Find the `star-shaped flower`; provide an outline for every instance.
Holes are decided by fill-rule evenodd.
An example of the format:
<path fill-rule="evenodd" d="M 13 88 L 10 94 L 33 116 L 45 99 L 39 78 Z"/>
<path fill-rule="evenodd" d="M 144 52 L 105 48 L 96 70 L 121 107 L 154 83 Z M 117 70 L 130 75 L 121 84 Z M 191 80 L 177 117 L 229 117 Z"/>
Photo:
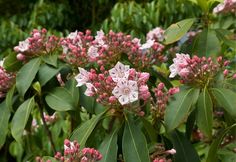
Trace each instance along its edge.
<path fill-rule="evenodd" d="M 129 69 L 130 69 L 128 65 L 125 65 L 119 62 L 118 61 L 114 68 L 110 69 L 109 72 L 109 73 L 112 78 L 114 82 L 117 82 L 121 79 L 128 79 L 129 73 Z"/>
<path fill-rule="evenodd" d="M 76 86 L 79 87 L 77 86 L 81 86 L 85 84 L 89 81 L 89 72 L 84 69 L 79 67 L 79 71 L 80 73 L 76 76 L 75 77 L 76 81 L 78 82 Z"/>

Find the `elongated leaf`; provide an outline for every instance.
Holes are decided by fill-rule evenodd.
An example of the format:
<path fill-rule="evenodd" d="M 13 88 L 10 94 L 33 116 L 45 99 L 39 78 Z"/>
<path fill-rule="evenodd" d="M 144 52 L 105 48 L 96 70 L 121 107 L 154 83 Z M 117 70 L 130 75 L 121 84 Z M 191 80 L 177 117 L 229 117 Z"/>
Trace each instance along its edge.
<path fill-rule="evenodd" d="M 141 130 L 133 120 L 129 117 L 128 116 L 125 125 L 125 127 L 122 142 L 122 149 L 125 162 L 150 162 L 146 139 Z"/>
<path fill-rule="evenodd" d="M 27 100 L 19 106 L 19 107 L 14 115 L 12 120 L 11 131 L 12 135 L 17 142 L 21 142 L 21 137 L 23 133 L 25 127 L 31 112 L 32 108 L 34 108 L 35 104 L 34 97 L 31 98 Z"/>
<path fill-rule="evenodd" d="M 0 106 L 0 131 L 1 129 L 0 134 L 0 150 L 3 145 L 4 145 L 8 131 L 8 123 L 10 116 L 10 112 L 7 106 L 6 107 L 6 103 L 5 101 L 1 103 Z"/>
<path fill-rule="evenodd" d="M 43 61 L 50 65 L 55 66 L 53 67 L 57 67 L 57 61 L 58 55 L 54 54 L 52 55 L 51 53 L 50 55 L 46 55 L 42 57 Z"/>
<path fill-rule="evenodd" d="M 213 106 L 211 98 L 207 89 L 208 88 L 204 88 L 204 89 L 199 96 L 197 104 L 197 124 L 199 128 L 204 134 L 210 138 L 211 138 L 212 134 L 212 130 L 213 116 Z"/>
<path fill-rule="evenodd" d="M 4 68 L 8 71 L 17 71 L 22 65 L 22 63 L 18 60 L 17 59 L 15 53 L 10 53 L 6 58 L 4 61 Z"/>
<path fill-rule="evenodd" d="M 193 18 L 189 19 L 186 19 L 171 25 L 171 26 L 166 29 L 165 34 L 165 42 L 163 43 L 167 44 L 170 44 L 175 42 L 179 40 L 185 35 L 192 25 L 194 23 L 195 19 Z"/>
<path fill-rule="evenodd" d="M 16 77 L 16 86 L 21 96 L 24 97 L 25 92 L 27 91 L 35 77 L 40 65 L 41 60 L 39 59 L 41 58 L 36 58 L 30 61 L 21 68 L 18 73 Z"/>
<path fill-rule="evenodd" d="M 51 67 L 45 64 L 44 64 L 40 66 L 38 74 L 39 78 L 40 85 L 43 86 L 51 79 L 60 71 L 60 68 L 58 69 Z"/>
<path fill-rule="evenodd" d="M 80 145 L 82 148 L 85 147 L 86 142 L 88 139 L 90 135 L 93 131 L 99 121 L 105 112 L 104 112 L 100 114 L 96 116 L 95 116 L 91 119 L 81 124 L 78 128 L 74 130 L 71 137 L 69 138 L 72 140 L 77 140 Z"/>
<path fill-rule="evenodd" d="M 171 100 L 168 106 L 167 107 L 164 119 L 166 125 L 167 131 L 170 131 L 174 129 L 180 125 L 188 115 L 190 111 L 192 105 L 196 103 L 195 102 L 198 97 L 199 93 L 199 89 L 198 89 L 190 88 L 192 89 L 188 89 L 182 90 L 178 93 L 174 95 L 174 100 Z"/>
<path fill-rule="evenodd" d="M 199 56 L 212 56 L 217 55 L 220 51 L 220 43 L 216 35 L 215 31 L 209 29 L 205 29 L 199 34 L 195 45 L 193 48 L 194 48 L 194 52 Z"/>
<path fill-rule="evenodd" d="M 89 113 L 94 113 L 95 110 L 94 110 L 96 102 L 94 98 L 92 97 L 91 97 L 84 95 L 84 93 L 86 89 L 86 88 L 87 87 L 83 86 L 79 88 L 80 92 L 80 98 L 79 96 L 80 100 L 80 105 L 84 107 Z"/>
<path fill-rule="evenodd" d="M 171 140 L 173 144 L 175 149 L 176 149 L 176 154 L 174 155 L 175 161 L 176 162 L 200 162 L 200 159 L 196 151 L 193 146 L 190 142 L 184 135 L 184 134 L 177 131 L 173 131 L 171 134 Z"/>
<path fill-rule="evenodd" d="M 73 100 L 74 106 L 76 107 L 78 105 L 80 94 L 79 88 L 77 86 L 76 88 L 77 82 L 74 78 L 66 82 L 65 88 L 66 88 L 71 95 Z"/>
<path fill-rule="evenodd" d="M 236 127 L 236 124 L 233 124 L 233 125 L 225 129 L 217 138 L 218 139 L 215 139 L 212 143 L 208 152 L 208 154 L 206 162 L 213 162 L 217 161 L 217 151 L 220 144 L 224 137 L 227 133 L 229 131 L 233 128 Z"/>
<path fill-rule="evenodd" d="M 120 127 L 118 127 L 112 131 L 108 136 L 106 136 L 101 145 L 99 149 L 100 153 L 104 156 L 103 157 L 101 161 L 102 162 L 117 162 L 117 153 L 118 149 L 117 140 L 117 133 Z"/>
<path fill-rule="evenodd" d="M 212 93 L 216 99 L 218 104 L 224 108 L 231 116 L 236 117 L 236 93 L 228 89 L 220 88 L 215 88 L 211 89 L 212 91 Z"/>
<path fill-rule="evenodd" d="M 57 87 L 51 92 L 49 92 L 45 99 L 48 105 L 53 109 L 59 111 L 64 111 L 73 110 L 75 109 L 72 96 L 68 90 L 66 88 L 62 87 Z"/>
<path fill-rule="evenodd" d="M 152 140 L 152 142 L 156 141 L 157 137 L 157 133 L 155 129 L 150 122 L 143 118 L 142 120 L 143 126 L 148 135 L 148 136 L 151 142 Z"/>
<path fill-rule="evenodd" d="M 6 96 L 6 105 L 8 108 L 8 109 L 12 111 L 13 100 L 13 96 L 15 91 L 15 84 L 8 92 Z"/>

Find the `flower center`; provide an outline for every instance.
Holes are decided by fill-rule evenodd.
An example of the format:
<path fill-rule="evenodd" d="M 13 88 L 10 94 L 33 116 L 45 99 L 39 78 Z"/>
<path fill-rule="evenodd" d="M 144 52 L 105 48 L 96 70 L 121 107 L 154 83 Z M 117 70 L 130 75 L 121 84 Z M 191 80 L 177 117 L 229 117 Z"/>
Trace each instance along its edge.
<path fill-rule="evenodd" d="M 123 94 L 128 95 L 130 93 L 130 89 L 128 87 L 124 87 L 126 88 L 123 88 Z"/>

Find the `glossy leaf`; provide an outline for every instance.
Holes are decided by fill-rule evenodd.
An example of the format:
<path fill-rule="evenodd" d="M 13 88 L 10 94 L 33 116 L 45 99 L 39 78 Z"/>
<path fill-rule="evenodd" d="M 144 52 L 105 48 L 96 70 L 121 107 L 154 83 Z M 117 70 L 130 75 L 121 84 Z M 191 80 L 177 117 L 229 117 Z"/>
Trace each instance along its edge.
<path fill-rule="evenodd" d="M 122 142 L 122 148 L 124 159 L 125 162 L 150 162 L 149 154 L 145 137 L 142 132 L 140 128 L 131 118 L 127 117 L 127 120 L 125 121 L 125 125 Z"/>
<path fill-rule="evenodd" d="M 86 91 L 86 87 L 84 86 L 83 86 L 79 88 L 80 92 L 80 105 L 84 107 L 89 113 L 94 113 L 95 110 L 94 110 L 96 102 L 94 98 L 92 97 L 91 97 L 84 95 L 85 89 Z"/>
<path fill-rule="evenodd" d="M 0 131 L 1 129 L 0 134 L 0 148 L 4 145 L 8 131 L 8 123 L 10 116 L 10 112 L 7 106 L 6 107 L 6 103 L 5 101 L 1 103 L 0 106 Z"/>
<path fill-rule="evenodd" d="M 219 145 L 220 147 L 221 142 L 226 134 L 233 128 L 236 127 L 236 124 L 233 124 L 233 125 L 225 129 L 212 143 L 208 152 L 208 154 L 206 162 L 210 162 L 217 161 L 217 152 Z"/>
<path fill-rule="evenodd" d="M 43 61 L 46 63 L 55 67 L 57 67 L 57 60 L 58 56 L 55 54 L 48 54 L 50 55 L 46 55 L 42 57 Z"/>
<path fill-rule="evenodd" d="M 220 88 L 215 88 L 211 89 L 212 91 L 212 93 L 216 100 L 218 104 L 224 108 L 229 114 L 230 115 L 234 117 L 236 117 L 236 93 L 228 89 Z"/>
<path fill-rule="evenodd" d="M 197 104 L 197 124 L 199 128 L 204 134 L 205 135 L 211 138 L 212 134 L 212 130 L 213 116 L 213 106 L 211 98 L 209 93 L 207 89 L 208 88 L 204 88 L 204 90 L 200 93 Z"/>
<path fill-rule="evenodd" d="M 6 105 L 8 108 L 8 109 L 12 111 L 13 99 L 14 94 L 15 90 L 15 85 L 13 86 L 12 87 L 8 92 L 6 96 Z"/>
<path fill-rule="evenodd" d="M 6 58 L 4 61 L 4 68 L 8 71 L 15 71 L 19 70 L 19 69 L 22 65 L 22 64 L 18 59 L 17 61 L 16 54 L 14 53 L 10 53 Z"/>
<path fill-rule="evenodd" d="M 193 24 L 195 20 L 194 18 L 189 18 L 191 19 L 187 19 L 183 20 L 171 25 L 171 26 L 166 29 L 165 34 L 165 42 L 163 43 L 167 44 L 170 44 L 175 42 L 179 40 L 186 34 Z"/>
<path fill-rule="evenodd" d="M 36 75 L 38 71 L 40 64 L 41 61 L 40 58 L 36 58 L 31 60 L 20 69 L 16 77 L 16 85 L 17 89 L 22 97 L 24 97 L 24 95 L 30 86 Z"/>
<path fill-rule="evenodd" d="M 93 131 L 99 121 L 105 112 L 104 112 L 100 114 L 96 116 L 95 116 L 89 120 L 85 122 L 82 123 L 78 128 L 74 130 L 71 137 L 69 138 L 72 140 L 77 140 L 80 145 L 82 148 L 85 147 L 87 141 L 89 137 Z"/>
<path fill-rule="evenodd" d="M 195 104 L 195 102 L 198 97 L 199 93 L 199 89 L 196 89 L 192 88 L 190 89 L 186 89 L 182 90 L 178 93 L 174 95 L 174 99 L 170 101 L 168 107 L 167 105 L 166 112 L 164 118 L 165 124 L 168 132 L 174 129 L 180 125 L 187 117 L 193 104 Z"/>
<path fill-rule="evenodd" d="M 118 147 L 117 142 L 118 136 L 117 134 L 120 127 L 117 127 L 117 128 L 113 130 L 110 134 L 105 137 L 101 145 L 100 146 L 99 150 L 100 152 L 103 156 L 102 160 L 99 162 L 117 162 L 117 155 Z"/>
<path fill-rule="evenodd" d="M 56 88 L 50 92 L 48 94 L 45 98 L 46 101 L 49 106 L 53 109 L 59 111 L 64 111 L 73 110 L 75 109 L 73 100 L 72 96 L 68 90 L 66 88 L 62 87 L 58 87 Z"/>
<path fill-rule="evenodd" d="M 79 101 L 80 93 L 79 89 L 77 86 L 76 88 L 77 82 L 74 78 L 72 80 L 71 78 L 68 82 L 67 80 L 65 87 L 71 95 L 71 96 L 73 100 L 74 106 L 77 107 Z"/>
<path fill-rule="evenodd" d="M 34 108 L 35 104 L 34 97 L 31 98 L 27 100 L 19 106 L 19 107 L 16 111 L 13 117 L 11 125 L 11 131 L 12 135 L 17 142 L 21 142 L 21 137 L 23 133 L 24 129 L 26 125 L 32 109 Z"/>
<path fill-rule="evenodd" d="M 61 70 L 59 69 L 57 69 L 49 66 L 45 64 L 42 64 L 39 69 L 38 73 L 39 81 L 41 85 L 42 86 L 43 86 L 51 79 Z"/>
<path fill-rule="evenodd" d="M 174 154 L 174 156 L 175 162 L 200 162 L 200 159 L 196 151 L 190 141 L 186 138 L 184 134 L 177 131 L 173 131 L 171 134 L 171 140 L 174 146 L 174 149 L 176 149 L 176 154 Z"/>

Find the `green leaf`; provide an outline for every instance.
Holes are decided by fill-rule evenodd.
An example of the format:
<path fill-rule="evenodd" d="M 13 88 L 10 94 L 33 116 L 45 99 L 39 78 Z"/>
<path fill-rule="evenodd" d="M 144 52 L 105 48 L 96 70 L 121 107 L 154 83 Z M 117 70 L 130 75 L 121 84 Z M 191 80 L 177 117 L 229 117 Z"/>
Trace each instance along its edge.
<path fill-rule="evenodd" d="M 3 145 L 4 145 L 8 131 L 8 123 L 10 116 L 10 112 L 7 106 L 6 107 L 6 103 L 5 101 L 1 103 L 0 106 L 0 130 L 1 130 L 0 133 L 0 150 Z"/>
<path fill-rule="evenodd" d="M 188 31 L 194 22 L 196 20 L 193 18 L 189 18 L 191 19 L 187 19 L 183 20 L 171 25 L 171 26 L 166 29 L 165 34 L 165 42 L 163 42 L 167 45 L 175 42 L 181 39 Z"/>
<path fill-rule="evenodd" d="M 217 55 L 220 51 L 220 43 L 216 35 L 215 31 L 209 29 L 205 29 L 198 35 L 195 46 L 193 46 L 194 52 L 199 56 L 213 56 Z"/>
<path fill-rule="evenodd" d="M 213 116 L 213 106 L 211 98 L 209 93 L 207 89 L 208 88 L 204 88 L 204 89 L 200 94 L 197 103 L 197 125 L 199 128 L 203 133 L 205 135 L 210 138 L 211 138 L 212 134 L 212 130 Z"/>
<path fill-rule="evenodd" d="M 42 86 L 43 86 L 52 78 L 60 71 L 60 68 L 57 69 L 49 66 L 45 64 L 42 64 L 39 69 L 38 73 L 39 81 L 41 85 Z"/>
<path fill-rule="evenodd" d="M 50 162 L 58 162 L 58 160 L 52 157 L 48 156 L 44 156 L 42 159 L 43 162 L 45 161 L 45 162 L 50 160 Z"/>
<path fill-rule="evenodd" d="M 149 121 L 148 121 L 144 118 L 142 118 L 143 128 L 144 126 L 145 131 L 146 131 L 148 136 L 151 142 L 152 140 L 152 142 L 156 141 L 157 137 L 157 133 L 155 129 Z"/>
<path fill-rule="evenodd" d="M 218 104 L 224 108 L 229 114 L 230 115 L 234 117 L 236 117 L 236 93 L 228 89 L 220 88 L 212 88 L 212 93 L 216 100 Z"/>
<path fill-rule="evenodd" d="M 21 142 L 21 137 L 23 133 L 24 129 L 26 125 L 31 112 L 32 108 L 34 108 L 35 104 L 34 97 L 31 98 L 27 100 L 19 106 L 19 107 L 15 113 L 12 120 L 11 131 L 12 135 L 17 142 Z"/>
<path fill-rule="evenodd" d="M 81 147 L 81 148 L 85 147 L 85 145 L 89 137 L 93 131 L 99 121 L 105 112 L 104 110 L 104 112 L 98 115 L 93 117 L 89 120 L 81 124 L 78 128 L 74 130 L 70 138 L 72 140 L 77 140 Z"/>
<path fill-rule="evenodd" d="M 233 124 L 233 125 L 225 129 L 221 134 L 217 136 L 217 140 L 216 138 L 212 143 L 208 152 L 208 154 L 206 162 L 214 162 L 218 161 L 217 158 L 217 152 L 219 145 L 220 147 L 221 142 L 226 134 L 233 128 L 236 127 L 236 124 Z"/>
<path fill-rule="evenodd" d="M 80 105 L 86 109 L 89 113 L 93 114 L 95 110 L 94 110 L 96 102 L 94 98 L 92 97 L 91 97 L 84 95 L 84 93 L 86 89 L 86 88 L 87 87 L 83 86 L 79 88 L 80 92 L 80 98 L 79 96 L 80 100 Z"/>
<path fill-rule="evenodd" d="M 120 127 L 117 127 L 117 128 L 113 130 L 110 134 L 106 136 L 99 148 L 100 149 L 98 149 L 103 156 L 101 161 L 99 162 L 117 162 L 117 153 L 118 149 L 117 140 L 117 133 Z"/>
<path fill-rule="evenodd" d="M 168 132 L 174 129 L 180 125 L 187 117 L 190 112 L 192 105 L 196 103 L 195 102 L 198 97 L 199 93 L 199 89 L 196 89 L 192 88 L 190 89 L 186 89 L 182 90 L 178 93 L 174 95 L 174 101 L 173 99 L 170 101 L 168 106 L 167 106 L 164 118 L 165 124 Z"/>
<path fill-rule="evenodd" d="M 22 65 L 22 63 L 18 60 L 17 59 L 15 54 L 13 53 L 11 53 L 5 58 L 4 63 L 4 68 L 8 71 L 15 71 L 19 70 Z"/>
<path fill-rule="evenodd" d="M 57 111 L 64 111 L 73 110 L 75 109 L 73 99 L 71 94 L 66 88 L 62 87 L 57 87 L 50 92 L 48 94 L 45 98 L 47 104 L 53 109 Z"/>
<path fill-rule="evenodd" d="M 36 58 L 31 60 L 20 69 L 16 77 L 16 87 L 18 90 L 21 96 L 24 97 L 24 95 L 30 86 L 35 77 L 37 73 L 41 62 L 40 58 Z"/>
<path fill-rule="evenodd" d="M 13 97 L 15 90 L 15 85 L 7 92 L 6 99 L 6 105 L 8 108 L 8 109 L 12 111 L 13 109 L 12 110 L 13 101 Z"/>
<path fill-rule="evenodd" d="M 145 137 L 142 132 L 141 130 L 133 120 L 128 117 L 127 118 L 124 130 L 122 142 L 122 148 L 124 159 L 125 162 L 150 162 L 149 154 Z"/>
<path fill-rule="evenodd" d="M 75 107 L 77 107 L 79 102 L 80 92 L 78 87 L 76 87 L 77 83 L 77 81 L 73 78 L 66 82 L 65 88 L 68 90 L 72 97 L 73 101 Z"/>
<path fill-rule="evenodd" d="M 193 146 L 190 142 L 184 135 L 184 134 L 177 131 L 173 131 L 171 134 L 171 140 L 174 146 L 174 149 L 176 149 L 176 154 L 174 156 L 175 162 L 200 162 L 200 159 L 196 151 Z"/>
<path fill-rule="evenodd" d="M 50 55 L 46 55 L 42 57 L 43 61 L 49 65 L 51 65 L 55 67 L 57 67 L 57 61 L 58 55 L 54 54 L 48 54 Z"/>
<path fill-rule="evenodd" d="M 221 29 L 216 29 L 215 31 L 217 35 L 217 36 L 221 41 L 228 46 L 232 47 L 232 48 L 236 49 L 236 41 L 234 39 L 234 33 L 231 32 L 227 30 Z"/>
<path fill-rule="evenodd" d="M 197 0 L 198 5 L 199 5 L 204 12 L 207 13 L 208 9 L 208 1 L 204 0 Z"/>

